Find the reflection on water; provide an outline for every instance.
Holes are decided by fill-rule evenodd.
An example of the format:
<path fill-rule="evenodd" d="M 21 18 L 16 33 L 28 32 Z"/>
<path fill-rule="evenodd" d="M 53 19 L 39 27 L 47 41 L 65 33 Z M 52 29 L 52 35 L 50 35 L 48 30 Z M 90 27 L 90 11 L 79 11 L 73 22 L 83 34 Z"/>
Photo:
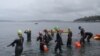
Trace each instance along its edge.
<path fill-rule="evenodd" d="M 60 53 L 56 53 L 55 56 L 62 56 L 62 54 Z"/>
<path fill-rule="evenodd" d="M 86 51 L 85 49 L 85 45 L 84 47 L 80 48 L 78 52 L 79 52 L 78 55 L 79 56 L 84 56 Z"/>
<path fill-rule="evenodd" d="M 67 47 L 67 51 L 66 56 L 73 56 L 73 51 L 72 47 Z"/>

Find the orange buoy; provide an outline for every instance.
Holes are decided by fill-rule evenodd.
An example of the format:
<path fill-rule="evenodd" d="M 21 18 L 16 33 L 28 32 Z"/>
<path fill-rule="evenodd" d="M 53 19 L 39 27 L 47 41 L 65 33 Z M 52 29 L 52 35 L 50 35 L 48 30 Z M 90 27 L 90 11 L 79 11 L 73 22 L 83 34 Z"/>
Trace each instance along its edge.
<path fill-rule="evenodd" d="M 97 37 L 100 37 L 100 34 L 96 34 Z"/>
<path fill-rule="evenodd" d="M 96 36 L 93 38 L 96 40 L 100 40 L 100 37 Z"/>
<path fill-rule="evenodd" d="M 96 34 L 94 38 L 96 40 L 100 40 L 100 34 Z"/>
<path fill-rule="evenodd" d="M 48 48 L 47 45 L 44 45 L 44 52 L 48 52 Z"/>
<path fill-rule="evenodd" d="M 80 42 L 75 42 L 75 46 L 76 48 L 80 48 L 81 46 Z"/>

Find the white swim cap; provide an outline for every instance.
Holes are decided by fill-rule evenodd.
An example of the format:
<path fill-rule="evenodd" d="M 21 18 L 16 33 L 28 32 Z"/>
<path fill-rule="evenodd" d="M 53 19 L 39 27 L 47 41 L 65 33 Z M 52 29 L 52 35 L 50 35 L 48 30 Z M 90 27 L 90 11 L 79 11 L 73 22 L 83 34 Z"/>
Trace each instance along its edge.
<path fill-rule="evenodd" d="M 18 34 L 22 35 L 22 31 L 20 30 L 18 30 Z"/>

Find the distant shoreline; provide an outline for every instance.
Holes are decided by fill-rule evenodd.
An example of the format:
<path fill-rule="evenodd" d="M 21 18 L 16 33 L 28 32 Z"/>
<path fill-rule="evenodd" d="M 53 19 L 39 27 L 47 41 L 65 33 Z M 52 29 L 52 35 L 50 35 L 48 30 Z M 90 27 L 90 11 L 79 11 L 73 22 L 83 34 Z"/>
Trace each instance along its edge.
<path fill-rule="evenodd" d="M 63 21 L 59 22 L 49 21 L 51 22 L 43 21 L 39 22 L 41 21 L 0 21 L 0 23 L 5 22 L 12 23 L 10 22 L 15 22 L 22 23 L 20 22 L 27 23 L 100 23 L 100 22 L 77 22 L 71 21 L 67 21 L 61 22 Z"/>
<path fill-rule="evenodd" d="M 74 20 L 74 22 L 100 22 L 100 16 L 87 16 L 89 17 L 85 17 Z"/>
<path fill-rule="evenodd" d="M 64 23 L 62 22 L 73 23 L 100 23 L 100 22 L 96 22 L 88 21 L 67 21 L 55 20 L 24 20 L 22 21 L 18 20 L 20 21 L 14 20 L 0 20 L 0 22 L 34 22 L 32 23 L 36 22 L 35 23 L 45 22 L 49 23 L 47 22 L 55 22 L 62 23 L 60 22 Z"/>
<path fill-rule="evenodd" d="M 74 22 L 72 21 L 68 21 L 56 20 L 22 20 L 24 21 L 20 20 L 19 21 L 17 20 L 0 20 L 0 22 Z"/>

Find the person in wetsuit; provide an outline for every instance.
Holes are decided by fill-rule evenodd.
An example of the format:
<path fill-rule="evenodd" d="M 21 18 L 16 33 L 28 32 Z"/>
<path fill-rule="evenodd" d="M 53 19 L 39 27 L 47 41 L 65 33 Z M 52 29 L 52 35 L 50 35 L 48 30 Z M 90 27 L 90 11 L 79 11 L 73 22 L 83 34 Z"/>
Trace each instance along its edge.
<path fill-rule="evenodd" d="M 68 30 L 68 34 L 67 43 L 67 47 L 70 47 L 72 43 L 72 32 L 69 28 Z"/>
<path fill-rule="evenodd" d="M 55 52 L 56 53 L 59 48 L 60 53 L 62 53 L 62 49 L 63 41 L 62 43 L 61 32 L 60 34 L 59 30 L 57 30 L 56 38 L 55 43 L 56 41 Z"/>
<path fill-rule="evenodd" d="M 14 47 L 15 46 L 15 56 L 21 56 L 22 53 L 23 52 L 23 42 L 24 42 L 24 39 L 22 35 L 22 32 L 20 31 L 18 32 L 19 39 L 14 40 L 10 45 L 6 46 L 8 47 L 11 46 Z M 15 45 L 16 45 L 16 46 Z"/>
<path fill-rule="evenodd" d="M 31 42 L 31 30 L 29 29 L 24 32 L 25 33 L 27 34 L 27 42 Z"/>
<path fill-rule="evenodd" d="M 55 31 L 51 30 L 51 36 L 54 37 L 54 32 Z"/>
<path fill-rule="evenodd" d="M 40 41 L 40 51 L 43 52 L 44 51 L 44 47 L 43 47 L 45 43 L 44 40 L 42 32 L 41 34 L 40 32 L 38 38 L 37 36 L 37 41 Z"/>
<path fill-rule="evenodd" d="M 52 40 L 51 36 L 50 35 L 46 29 L 44 31 L 45 34 L 44 35 L 45 44 L 48 46 L 50 41 Z"/>
<path fill-rule="evenodd" d="M 89 32 L 85 32 L 85 40 L 87 37 L 87 42 L 90 42 L 91 37 L 92 39 L 93 33 Z"/>
<path fill-rule="evenodd" d="M 81 36 L 80 43 L 83 44 L 85 43 L 85 32 L 84 27 L 83 29 L 80 25 L 79 28 Z"/>

